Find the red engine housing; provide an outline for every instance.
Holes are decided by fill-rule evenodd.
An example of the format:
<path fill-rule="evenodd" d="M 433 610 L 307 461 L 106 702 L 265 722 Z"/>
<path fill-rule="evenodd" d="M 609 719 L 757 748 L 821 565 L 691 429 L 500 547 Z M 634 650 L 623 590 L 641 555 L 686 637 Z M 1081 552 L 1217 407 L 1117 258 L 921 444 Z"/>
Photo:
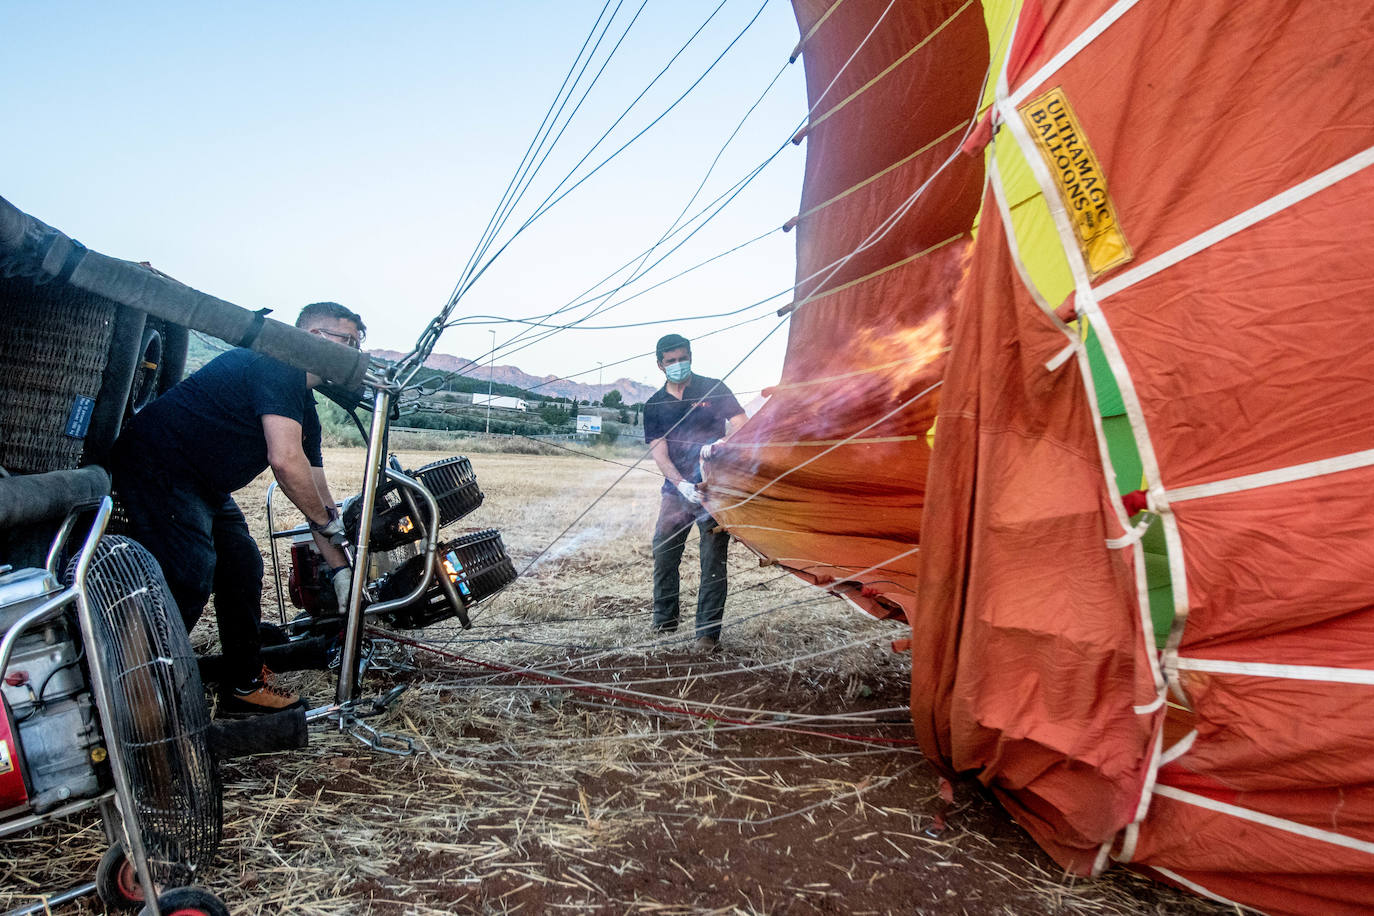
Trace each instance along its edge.
<path fill-rule="evenodd" d="M 16 741 L 8 702 L 0 698 L 0 704 L 4 705 L 0 712 L 0 812 L 27 804 L 29 797 L 22 770 L 22 757 Z"/>
<path fill-rule="evenodd" d="M 288 590 L 291 601 L 294 606 L 312 614 L 336 611 L 337 603 L 329 578 L 329 569 L 323 557 L 315 546 L 312 535 L 304 534 L 293 539 L 290 552 L 291 561 L 288 577 Z"/>

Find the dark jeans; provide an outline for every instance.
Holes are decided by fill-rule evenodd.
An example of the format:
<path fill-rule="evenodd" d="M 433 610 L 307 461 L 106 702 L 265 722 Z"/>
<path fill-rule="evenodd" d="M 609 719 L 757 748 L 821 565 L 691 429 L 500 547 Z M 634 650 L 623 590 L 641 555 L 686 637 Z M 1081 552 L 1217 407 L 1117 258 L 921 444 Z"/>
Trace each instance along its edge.
<path fill-rule="evenodd" d="M 698 506 L 692 505 L 675 491 L 662 493 L 660 511 L 653 539 L 654 573 L 653 581 L 654 593 L 653 626 L 667 630 L 676 629 L 679 620 L 680 563 L 689 531 L 695 522 L 700 534 L 701 581 L 697 597 L 696 636 L 719 637 L 727 594 L 727 553 L 729 537 L 725 532 L 712 533 L 717 523 Z"/>
<path fill-rule="evenodd" d="M 184 482 L 171 480 L 155 469 L 126 467 L 112 460 L 113 486 L 129 519 L 131 536 L 150 551 L 161 567 L 188 631 L 196 624 L 213 590 L 227 685 L 245 686 L 257 678 L 262 667 L 260 633 L 263 560 L 242 513 L 232 498 L 208 497 Z"/>

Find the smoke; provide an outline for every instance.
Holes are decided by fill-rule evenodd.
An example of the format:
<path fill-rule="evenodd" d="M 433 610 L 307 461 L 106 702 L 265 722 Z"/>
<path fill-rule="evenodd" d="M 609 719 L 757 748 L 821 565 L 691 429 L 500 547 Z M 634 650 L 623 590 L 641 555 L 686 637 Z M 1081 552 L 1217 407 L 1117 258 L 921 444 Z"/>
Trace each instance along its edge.
<path fill-rule="evenodd" d="M 573 555 L 586 548 L 610 540 L 612 536 L 602 525 L 582 529 L 559 540 L 540 556 L 530 568 L 531 573 L 545 565 Z"/>
<path fill-rule="evenodd" d="M 605 549 L 615 542 L 631 538 L 648 546 L 652 527 L 657 515 L 657 501 L 644 498 L 615 499 L 616 494 L 613 490 L 609 497 L 586 518 L 583 525 L 561 536 L 550 544 L 549 540 L 557 536 L 557 531 L 546 532 L 534 549 L 543 551 L 529 568 L 526 574 L 534 574 L 547 565 L 573 557 L 577 558 L 579 567 L 585 568 L 624 560 L 624 544 L 617 544 L 614 549 Z M 530 506 L 526 511 L 526 517 L 552 520 L 566 516 L 570 507 L 565 501 L 553 501 L 548 504 Z"/>

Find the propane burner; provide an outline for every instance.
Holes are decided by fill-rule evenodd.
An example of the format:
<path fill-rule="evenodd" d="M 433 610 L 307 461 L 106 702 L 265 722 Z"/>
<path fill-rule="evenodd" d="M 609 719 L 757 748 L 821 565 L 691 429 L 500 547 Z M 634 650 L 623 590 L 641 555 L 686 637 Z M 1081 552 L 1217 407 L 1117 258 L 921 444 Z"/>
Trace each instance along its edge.
<path fill-rule="evenodd" d="M 484 499 L 469 460 L 460 456 L 428 464 L 406 474 L 420 483 L 435 497 L 440 509 L 439 527 L 447 527 L 481 506 Z M 399 485 L 390 480 L 384 480 L 378 490 L 371 529 L 371 548 L 378 550 L 388 550 L 420 540 L 423 532 L 412 517 L 412 510 Z M 343 518 L 348 538 L 354 543 L 359 543 L 358 530 L 362 506 L 360 496 L 355 496 L 344 503 Z"/>
<path fill-rule="evenodd" d="M 456 615 L 468 626 L 467 609 L 490 597 L 517 577 L 498 530 L 485 528 L 439 543 L 434 558 L 435 568 L 425 591 L 403 606 L 385 611 L 380 618 L 393 627 L 409 629 L 421 628 Z M 367 603 L 397 601 L 411 595 L 424 576 L 427 557 L 417 548 L 429 519 L 399 484 L 388 479 L 377 491 L 364 593 Z M 291 543 L 288 585 L 291 602 L 312 618 L 331 617 L 340 613 L 327 566 L 310 534 L 296 534 Z M 406 473 L 433 494 L 439 509 L 439 527 L 444 528 L 478 508 L 484 498 L 468 458 L 455 456 Z M 350 540 L 357 543 L 362 497 L 356 494 L 344 503 L 342 515 Z"/>
<path fill-rule="evenodd" d="M 438 552 L 440 568 L 455 590 L 465 610 L 490 597 L 517 577 L 498 530 L 486 529 L 465 535 L 455 540 L 440 544 Z M 441 583 L 432 582 L 424 595 L 414 603 L 384 616 L 388 623 L 402 629 L 421 628 L 448 618 L 456 613 Z M 417 586 L 424 572 L 424 556 L 416 556 L 405 562 L 393 572 L 380 578 L 376 584 L 379 600 L 391 600 L 405 596 Z"/>

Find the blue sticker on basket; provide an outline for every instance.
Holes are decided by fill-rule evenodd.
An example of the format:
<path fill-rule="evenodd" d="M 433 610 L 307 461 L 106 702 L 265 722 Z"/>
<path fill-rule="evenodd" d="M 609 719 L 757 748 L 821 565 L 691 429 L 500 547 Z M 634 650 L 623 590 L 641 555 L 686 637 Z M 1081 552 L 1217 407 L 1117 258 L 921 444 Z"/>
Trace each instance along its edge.
<path fill-rule="evenodd" d="M 86 396 L 76 396 L 65 429 L 65 435 L 72 438 L 80 439 L 86 436 L 92 416 L 95 403 L 93 398 Z"/>

